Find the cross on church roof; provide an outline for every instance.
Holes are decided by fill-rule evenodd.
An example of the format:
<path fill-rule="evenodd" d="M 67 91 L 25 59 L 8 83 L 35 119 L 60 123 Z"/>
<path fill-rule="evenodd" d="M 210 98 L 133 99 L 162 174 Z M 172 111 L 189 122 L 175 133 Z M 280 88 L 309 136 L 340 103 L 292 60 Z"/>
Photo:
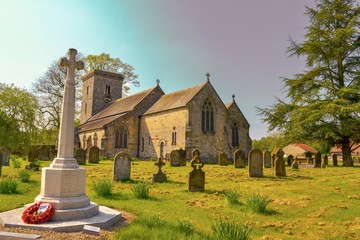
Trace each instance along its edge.
<path fill-rule="evenodd" d="M 157 82 L 157 86 L 159 86 L 160 80 L 158 79 L 155 81 Z"/>
<path fill-rule="evenodd" d="M 234 103 L 235 101 L 235 94 L 232 95 L 233 101 Z"/>
<path fill-rule="evenodd" d="M 206 75 L 208 83 L 210 80 L 210 74 L 208 73 Z"/>

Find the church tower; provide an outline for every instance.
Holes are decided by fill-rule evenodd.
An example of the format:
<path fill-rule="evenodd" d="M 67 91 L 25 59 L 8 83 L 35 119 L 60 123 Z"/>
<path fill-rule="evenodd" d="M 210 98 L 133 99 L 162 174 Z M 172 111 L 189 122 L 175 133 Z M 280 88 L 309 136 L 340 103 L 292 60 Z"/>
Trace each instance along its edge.
<path fill-rule="evenodd" d="M 83 84 L 82 89 L 81 114 L 80 119 L 80 124 L 82 124 L 88 120 L 91 117 L 97 113 L 109 102 L 122 97 L 122 87 L 124 78 L 122 74 L 116 73 L 107 72 L 99 70 L 93 70 L 82 77 Z"/>

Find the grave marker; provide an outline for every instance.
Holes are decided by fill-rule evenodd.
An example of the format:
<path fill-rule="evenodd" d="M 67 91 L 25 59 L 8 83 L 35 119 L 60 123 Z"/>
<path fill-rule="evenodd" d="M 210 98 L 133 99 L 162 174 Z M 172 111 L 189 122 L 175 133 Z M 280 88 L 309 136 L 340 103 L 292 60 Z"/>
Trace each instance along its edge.
<path fill-rule="evenodd" d="M 76 155 L 76 159 L 78 164 L 81 165 L 86 165 L 86 151 L 84 149 L 80 148 L 78 150 L 77 148 Z"/>
<path fill-rule="evenodd" d="M 190 162 L 191 166 L 194 169 L 190 172 L 189 173 L 189 186 L 188 191 L 191 192 L 204 191 L 205 189 L 205 174 L 202 170 L 203 165 L 204 167 L 204 162 L 200 159 L 198 155 L 195 155 L 194 159 Z"/>
<path fill-rule="evenodd" d="M 243 151 L 239 149 L 234 152 L 234 167 L 237 168 L 244 168 L 245 166 L 245 155 L 244 151 Z"/>
<path fill-rule="evenodd" d="M 173 150 L 170 154 L 170 166 L 180 166 L 180 151 L 178 150 Z"/>
<path fill-rule="evenodd" d="M 228 163 L 227 154 L 223 152 L 220 152 L 219 155 L 219 165 L 222 166 L 226 166 Z"/>
<path fill-rule="evenodd" d="M 249 158 L 248 163 L 249 161 L 249 176 L 252 177 L 262 177 L 263 175 L 263 156 L 262 152 L 258 149 L 252 149 L 249 154 Z"/>
<path fill-rule="evenodd" d="M 0 153 L 2 153 L 2 166 L 9 166 L 10 155 L 10 151 L 9 149 L 5 147 L 1 147 L 0 149 Z"/>
<path fill-rule="evenodd" d="M 163 173 L 161 169 L 165 164 L 165 162 L 160 158 L 159 158 L 157 163 L 154 164 L 158 167 L 158 172 L 155 174 L 153 174 L 152 181 L 154 182 L 158 182 L 160 183 L 165 182 L 167 181 L 167 177 L 165 173 Z"/>
<path fill-rule="evenodd" d="M 130 180 L 131 170 L 131 157 L 128 153 L 124 152 L 120 152 L 115 156 L 114 161 L 114 165 L 113 180 L 118 181 Z"/>
<path fill-rule="evenodd" d="M 285 164 L 284 157 L 284 152 L 281 148 L 277 151 L 276 155 L 275 166 L 275 175 L 278 177 L 282 177 L 286 176 Z"/>
<path fill-rule="evenodd" d="M 99 163 L 100 150 L 99 149 L 97 146 L 91 146 L 89 150 L 89 163 Z"/>
<path fill-rule="evenodd" d="M 264 160 L 264 167 L 267 168 L 271 168 L 271 153 L 269 151 L 265 151 L 263 156 Z"/>

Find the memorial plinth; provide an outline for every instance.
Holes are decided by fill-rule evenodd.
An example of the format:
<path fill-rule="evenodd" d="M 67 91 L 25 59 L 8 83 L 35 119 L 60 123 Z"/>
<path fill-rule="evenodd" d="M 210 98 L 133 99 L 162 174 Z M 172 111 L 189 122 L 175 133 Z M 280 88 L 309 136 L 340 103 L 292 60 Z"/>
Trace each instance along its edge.
<path fill-rule="evenodd" d="M 85 193 L 86 183 L 86 170 L 79 167 L 76 160 L 73 156 L 74 142 L 74 127 L 75 105 L 75 69 L 82 69 L 84 65 L 82 61 L 76 61 L 77 50 L 73 49 L 69 49 L 68 55 L 69 59 L 63 58 L 60 61 L 60 65 L 67 68 L 67 77 L 64 86 L 64 91 L 58 145 L 58 154 L 50 166 L 42 169 L 41 188 L 40 194 L 35 198 L 35 202 L 47 202 L 52 203 L 55 209 L 55 213 L 50 222 L 45 225 L 41 224 L 36 225 L 32 224 L 24 224 L 21 220 L 21 214 L 13 216 L 17 213 L 24 211 L 18 209 L 3 213 L 0 213 L 0 223 L 4 226 L 40 228 L 43 226 L 44 230 L 61 231 L 73 229 L 77 231 L 79 227 L 74 227 L 73 223 L 76 222 L 76 226 L 79 226 L 79 222 L 96 226 L 109 227 L 121 218 L 121 213 L 117 211 L 103 207 L 99 207 L 96 203 L 92 203 Z"/>

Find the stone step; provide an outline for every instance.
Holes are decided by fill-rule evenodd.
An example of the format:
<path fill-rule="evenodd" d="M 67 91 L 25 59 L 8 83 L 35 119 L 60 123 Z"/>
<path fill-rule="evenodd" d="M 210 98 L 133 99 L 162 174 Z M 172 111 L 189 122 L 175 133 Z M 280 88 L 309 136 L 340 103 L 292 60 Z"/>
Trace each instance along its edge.
<path fill-rule="evenodd" d="M 22 240 L 37 239 L 41 238 L 41 235 L 30 234 L 26 234 L 13 232 L 0 232 L 0 239 L 3 240 Z"/>

